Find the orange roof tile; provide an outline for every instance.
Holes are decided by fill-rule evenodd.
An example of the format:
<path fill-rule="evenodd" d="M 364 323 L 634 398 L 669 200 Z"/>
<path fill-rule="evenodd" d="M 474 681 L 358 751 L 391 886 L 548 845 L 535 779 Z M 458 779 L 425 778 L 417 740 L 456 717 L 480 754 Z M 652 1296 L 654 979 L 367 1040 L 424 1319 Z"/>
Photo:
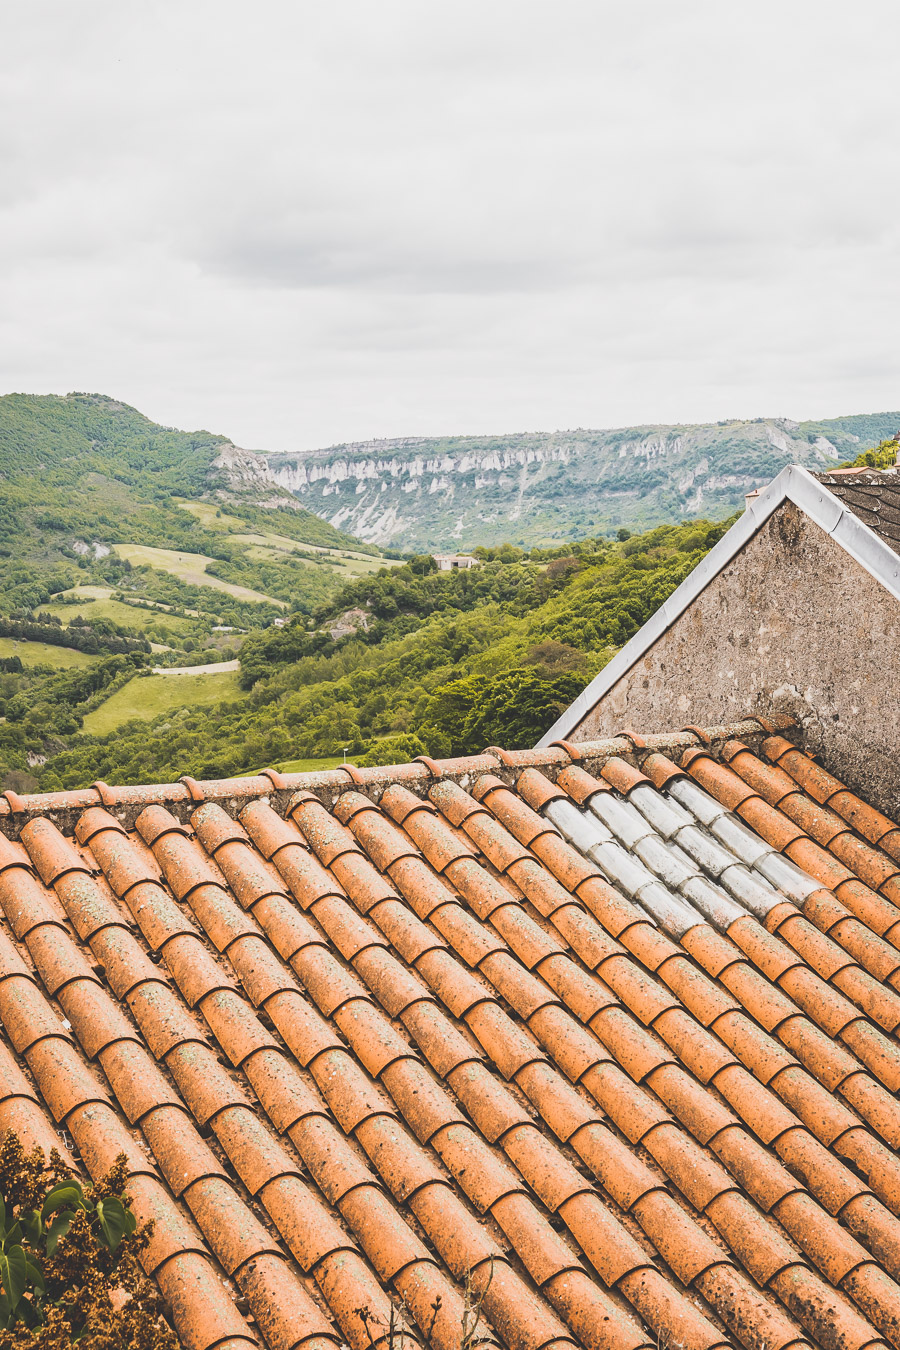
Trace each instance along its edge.
<path fill-rule="evenodd" d="M 473 1302 L 480 1304 L 478 1337 L 520 1350 L 651 1350 L 651 1346 L 851 1349 L 900 1344 L 900 1045 L 899 826 L 869 808 L 786 738 L 751 721 L 686 735 L 629 738 L 380 769 L 6 798 L 0 808 L 0 1126 L 48 1148 L 63 1140 L 77 1166 L 98 1177 L 125 1151 L 137 1215 L 157 1224 L 146 1257 L 186 1347 L 384 1347 L 418 1343 L 449 1350 L 472 1346 Z"/>

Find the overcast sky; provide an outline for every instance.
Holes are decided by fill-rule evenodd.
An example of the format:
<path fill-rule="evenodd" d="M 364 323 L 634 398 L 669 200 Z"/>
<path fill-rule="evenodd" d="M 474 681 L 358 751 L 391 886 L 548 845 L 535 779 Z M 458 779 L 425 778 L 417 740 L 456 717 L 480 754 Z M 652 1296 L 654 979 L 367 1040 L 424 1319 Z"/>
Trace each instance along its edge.
<path fill-rule="evenodd" d="M 104 391 L 168 424 L 221 431 L 247 447 L 293 450 L 376 436 L 594 427 L 763 415 L 810 417 L 900 408 L 900 7 L 895 0 L 543 0 L 7 0 L 0 11 L 0 392 Z"/>

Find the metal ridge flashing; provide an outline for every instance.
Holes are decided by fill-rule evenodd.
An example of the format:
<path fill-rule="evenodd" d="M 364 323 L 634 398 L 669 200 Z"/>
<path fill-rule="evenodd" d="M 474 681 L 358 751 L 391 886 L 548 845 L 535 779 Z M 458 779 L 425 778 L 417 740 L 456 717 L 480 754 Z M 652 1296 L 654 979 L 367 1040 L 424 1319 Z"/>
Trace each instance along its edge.
<path fill-rule="evenodd" d="M 805 468 L 790 464 L 748 505 L 740 518 L 655 613 L 603 669 L 538 741 L 537 749 L 569 736 L 583 719 L 665 633 L 786 500 L 794 503 L 896 598 L 900 600 L 900 556 Z"/>

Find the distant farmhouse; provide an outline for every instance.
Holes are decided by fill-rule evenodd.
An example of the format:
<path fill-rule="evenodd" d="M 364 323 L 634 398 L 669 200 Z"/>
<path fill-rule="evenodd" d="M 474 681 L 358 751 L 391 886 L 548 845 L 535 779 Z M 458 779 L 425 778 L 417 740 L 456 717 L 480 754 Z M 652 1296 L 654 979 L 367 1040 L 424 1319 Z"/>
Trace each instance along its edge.
<path fill-rule="evenodd" d="M 470 555 L 434 554 L 434 558 L 439 571 L 467 570 L 480 565 L 480 559 Z"/>

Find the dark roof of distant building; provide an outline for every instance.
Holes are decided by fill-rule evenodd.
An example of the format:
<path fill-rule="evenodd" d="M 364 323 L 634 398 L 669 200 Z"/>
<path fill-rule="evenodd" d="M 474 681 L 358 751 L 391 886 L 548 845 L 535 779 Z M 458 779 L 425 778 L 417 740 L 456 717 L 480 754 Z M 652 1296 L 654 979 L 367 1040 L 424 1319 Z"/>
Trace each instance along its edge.
<path fill-rule="evenodd" d="M 884 470 L 857 467 L 836 470 L 819 476 L 819 480 L 847 507 L 895 552 L 900 553 L 900 471 L 896 467 Z"/>
<path fill-rule="evenodd" d="M 510 752 L 494 748 L 466 759 L 227 780 L 5 797 L 0 815 L 0 1021 L 0 1126 L 46 1148 L 61 1144 L 96 1178 L 124 1151 L 136 1213 L 156 1223 L 147 1255 L 188 1350 L 395 1347 L 402 1339 L 462 1350 L 484 1336 L 517 1350 L 823 1346 L 827 1350 L 897 1345 L 900 1311 L 900 830 L 805 754 L 792 724 L 751 719 L 734 725 Z M 484 1321 L 470 1338 L 475 1303 Z"/>

